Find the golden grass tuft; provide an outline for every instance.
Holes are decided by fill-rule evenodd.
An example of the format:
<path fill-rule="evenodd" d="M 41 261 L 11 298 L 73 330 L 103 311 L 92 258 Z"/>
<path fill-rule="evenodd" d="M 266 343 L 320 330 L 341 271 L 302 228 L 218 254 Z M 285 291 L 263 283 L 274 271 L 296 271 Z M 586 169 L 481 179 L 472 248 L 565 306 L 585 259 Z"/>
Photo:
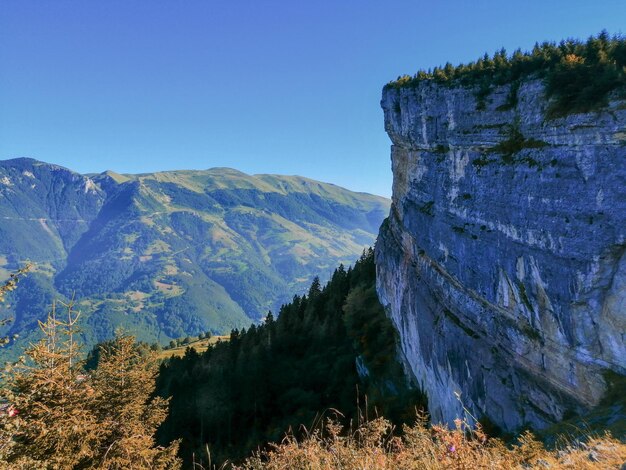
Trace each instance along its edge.
<path fill-rule="evenodd" d="M 443 426 L 428 426 L 426 416 L 420 415 L 413 426 L 405 426 L 401 437 L 394 435 L 391 423 L 382 417 L 361 424 L 356 431 L 345 433 L 342 427 L 333 420 L 328 419 L 323 430 L 313 432 L 300 441 L 291 434 L 287 435 L 281 444 L 274 444 L 270 450 L 258 453 L 244 462 L 237 470 L 277 470 L 281 469 L 334 470 L 388 470 L 503 469 L 507 470 L 537 468 L 564 469 L 619 469 L 626 460 L 626 445 L 608 435 L 589 438 L 586 443 L 574 442 L 550 451 L 529 432 L 522 434 L 515 445 L 509 446 L 499 439 L 488 438 L 479 426 L 472 429 L 465 421 L 457 420 L 454 430 Z"/>

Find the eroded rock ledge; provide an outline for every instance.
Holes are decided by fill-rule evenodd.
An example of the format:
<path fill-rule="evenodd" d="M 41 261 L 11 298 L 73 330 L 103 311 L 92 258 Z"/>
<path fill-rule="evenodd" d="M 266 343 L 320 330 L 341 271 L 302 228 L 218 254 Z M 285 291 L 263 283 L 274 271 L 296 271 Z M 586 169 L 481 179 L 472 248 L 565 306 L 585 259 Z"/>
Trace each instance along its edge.
<path fill-rule="evenodd" d="M 435 421 L 448 421 L 464 414 L 462 404 L 476 417 L 486 418 L 509 432 L 525 426 L 541 427 L 598 404 L 606 390 L 605 372 L 626 373 L 626 103 L 615 98 L 602 111 L 550 120 L 545 119 L 546 102 L 541 82 L 531 80 L 521 83 L 515 107 L 507 108 L 510 85 L 499 87 L 488 96 L 485 109 L 478 110 L 473 89 L 438 85 L 426 80 L 413 88 L 385 89 L 382 100 L 386 129 L 392 141 L 393 202 L 389 219 L 381 229 L 376 248 L 379 296 L 400 332 L 402 350 L 411 373 L 428 395 L 430 411 Z"/>

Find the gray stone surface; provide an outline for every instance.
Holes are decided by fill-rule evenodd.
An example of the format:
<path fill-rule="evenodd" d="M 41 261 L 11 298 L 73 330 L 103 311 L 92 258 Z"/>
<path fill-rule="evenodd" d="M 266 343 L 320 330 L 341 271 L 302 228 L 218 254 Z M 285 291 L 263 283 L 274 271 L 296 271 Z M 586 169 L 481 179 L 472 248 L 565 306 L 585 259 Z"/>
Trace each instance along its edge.
<path fill-rule="evenodd" d="M 469 412 L 476 418 L 486 418 L 509 432 L 527 425 L 539 428 L 596 405 L 606 391 L 605 371 L 626 374 L 626 103 L 613 99 L 603 111 L 545 120 L 546 101 L 541 82 L 530 80 L 521 85 L 514 109 L 502 109 L 510 86 L 497 87 L 488 97 L 486 109 L 477 111 L 473 89 L 424 83 L 415 88 L 384 90 L 382 101 L 386 129 L 392 141 L 393 203 L 388 221 L 382 226 L 376 250 L 379 297 L 400 332 L 401 346 L 408 369 L 427 394 L 433 420 L 448 422 Z M 515 134 L 523 136 L 522 149 L 513 154 L 500 152 Z"/>

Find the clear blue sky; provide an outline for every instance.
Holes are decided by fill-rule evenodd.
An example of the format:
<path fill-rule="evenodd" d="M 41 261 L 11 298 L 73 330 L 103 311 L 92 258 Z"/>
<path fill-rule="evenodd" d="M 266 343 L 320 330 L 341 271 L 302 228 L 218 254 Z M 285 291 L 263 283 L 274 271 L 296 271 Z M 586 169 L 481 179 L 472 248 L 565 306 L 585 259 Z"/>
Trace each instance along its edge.
<path fill-rule="evenodd" d="M 298 174 L 362 191 L 390 196 L 391 181 L 389 141 L 383 130 L 383 117 L 379 105 L 382 85 L 399 75 L 445 63 L 467 61 L 502 47 L 529 49 L 537 41 L 590 36 L 605 28 L 611 33 L 621 33 L 626 24 L 626 1 L 490 1 L 248 0 L 100 0 L 53 1 L 0 0 L 0 159 L 27 156 L 60 164 L 84 173 L 111 169 L 122 173 L 229 166 L 250 173 Z"/>

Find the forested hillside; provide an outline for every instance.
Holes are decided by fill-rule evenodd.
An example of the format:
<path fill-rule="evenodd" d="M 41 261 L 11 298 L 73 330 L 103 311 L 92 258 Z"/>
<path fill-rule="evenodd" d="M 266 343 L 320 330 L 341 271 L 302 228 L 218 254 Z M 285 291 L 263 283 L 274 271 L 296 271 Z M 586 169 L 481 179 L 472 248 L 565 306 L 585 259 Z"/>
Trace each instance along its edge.
<path fill-rule="evenodd" d="M 158 433 L 163 444 L 180 437 L 183 458 L 189 463 L 194 452 L 196 460 L 206 458 L 205 444 L 209 446 L 214 462 L 243 458 L 252 450 L 270 441 L 279 442 L 289 428 L 299 434 L 303 425 L 310 429 L 338 410 L 343 413 L 341 421 L 348 423 L 357 417 L 358 409 L 372 417 L 379 412 L 397 423 L 414 419 L 416 409 L 425 405 L 425 399 L 418 391 L 409 388 L 401 366 L 397 361 L 397 335 L 376 297 L 373 251 L 367 250 L 353 268 L 338 267 L 325 288 L 315 279 L 306 295 L 294 297 L 292 302 L 282 306 L 277 319 L 270 313 L 262 326 L 232 332 L 230 341 L 217 344 L 201 355 L 191 348 L 183 358 L 173 358 L 162 365 L 157 382 L 157 390 L 164 397 L 171 397 L 169 416 Z"/>
<path fill-rule="evenodd" d="M 250 175 L 224 167 L 200 171 L 175 171 L 125 176 L 108 171 L 97 175 L 82 175 L 65 168 L 29 159 L 0 161 L 0 281 L 29 261 L 33 266 L 6 312 L 15 320 L 0 330 L 0 334 L 19 334 L 23 346 L 36 339 L 37 321 L 45 318 L 53 299 L 66 300 L 74 297 L 80 311 L 85 343 L 92 345 L 111 337 L 118 326 L 134 332 L 140 341 L 167 343 L 170 339 L 202 332 L 222 333 L 260 321 L 269 309 L 275 309 L 296 293 L 304 293 L 315 275 L 328 276 L 339 263 L 352 263 L 372 241 L 389 208 L 389 200 L 296 176 Z"/>

